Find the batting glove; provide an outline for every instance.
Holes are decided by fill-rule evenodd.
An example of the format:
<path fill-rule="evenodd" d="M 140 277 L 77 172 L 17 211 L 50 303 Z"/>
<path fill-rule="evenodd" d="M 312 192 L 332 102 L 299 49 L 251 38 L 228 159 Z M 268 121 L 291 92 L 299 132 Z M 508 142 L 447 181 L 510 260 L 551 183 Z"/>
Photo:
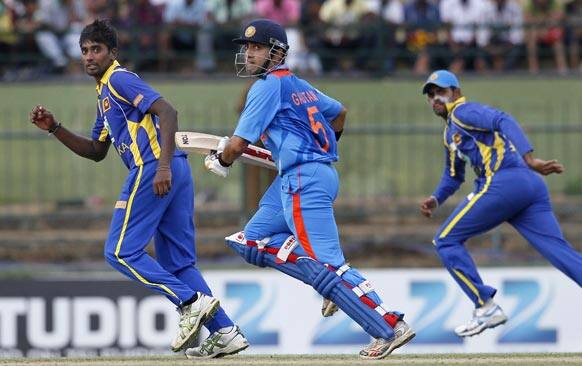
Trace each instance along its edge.
<path fill-rule="evenodd" d="M 205 161 L 205 165 L 206 169 L 219 176 L 225 178 L 227 177 L 230 169 L 230 165 L 226 166 L 222 164 L 219 155 L 222 153 L 213 153 L 206 156 Z"/>
<path fill-rule="evenodd" d="M 223 136 L 219 141 L 216 151 L 219 153 L 223 152 L 226 146 L 229 141 L 229 137 L 227 136 Z"/>

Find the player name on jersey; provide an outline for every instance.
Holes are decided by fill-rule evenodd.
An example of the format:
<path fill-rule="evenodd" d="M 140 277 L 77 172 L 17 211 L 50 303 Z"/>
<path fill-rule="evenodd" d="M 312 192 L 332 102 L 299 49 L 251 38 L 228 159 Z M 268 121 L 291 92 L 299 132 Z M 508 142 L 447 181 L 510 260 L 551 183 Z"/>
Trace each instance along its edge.
<path fill-rule="evenodd" d="M 299 106 L 300 105 L 315 102 L 320 100 L 315 92 L 315 91 L 310 90 L 308 91 L 295 92 L 291 94 L 291 97 L 295 105 Z"/>

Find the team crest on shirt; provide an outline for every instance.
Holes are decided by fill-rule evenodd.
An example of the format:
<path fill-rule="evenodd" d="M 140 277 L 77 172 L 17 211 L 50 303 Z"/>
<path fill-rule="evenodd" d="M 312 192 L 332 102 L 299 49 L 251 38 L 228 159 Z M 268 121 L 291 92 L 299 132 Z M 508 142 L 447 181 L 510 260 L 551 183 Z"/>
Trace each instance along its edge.
<path fill-rule="evenodd" d="M 107 112 L 111 107 L 110 104 L 109 97 L 105 97 L 102 102 L 103 109 L 103 113 Z"/>
<path fill-rule="evenodd" d="M 462 141 L 461 135 L 459 133 L 455 133 L 452 138 L 453 138 L 453 142 L 457 145 L 459 145 Z"/>
<path fill-rule="evenodd" d="M 254 26 L 251 26 L 247 27 L 244 34 L 245 34 L 245 37 L 249 38 L 255 35 L 256 31 L 256 28 Z"/>

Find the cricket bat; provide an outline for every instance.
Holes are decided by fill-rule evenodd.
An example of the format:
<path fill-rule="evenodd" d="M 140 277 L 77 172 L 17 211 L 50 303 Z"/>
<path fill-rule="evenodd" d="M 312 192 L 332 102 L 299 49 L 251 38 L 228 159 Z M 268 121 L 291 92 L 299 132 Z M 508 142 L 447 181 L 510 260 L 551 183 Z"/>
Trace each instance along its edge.
<path fill-rule="evenodd" d="M 221 137 L 216 135 L 194 132 L 180 131 L 175 133 L 175 142 L 178 149 L 185 151 L 203 155 L 207 155 L 211 153 L 211 151 L 216 150 Z M 277 169 L 272 158 L 271 152 L 269 150 L 250 144 L 249 144 L 239 159 L 241 162 L 275 170 Z"/>

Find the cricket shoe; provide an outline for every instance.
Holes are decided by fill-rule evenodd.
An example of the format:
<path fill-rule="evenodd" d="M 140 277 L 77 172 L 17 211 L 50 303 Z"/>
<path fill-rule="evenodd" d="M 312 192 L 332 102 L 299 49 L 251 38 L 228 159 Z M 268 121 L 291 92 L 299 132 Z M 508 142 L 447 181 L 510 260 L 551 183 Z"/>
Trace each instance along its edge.
<path fill-rule="evenodd" d="M 198 298 L 192 303 L 183 307 L 179 310 L 181 314 L 179 324 L 179 330 L 171 346 L 172 351 L 177 352 L 183 350 L 191 345 L 195 341 L 202 326 L 214 316 L 220 305 L 219 300 L 197 291 Z"/>
<path fill-rule="evenodd" d="M 339 309 L 337 305 L 330 300 L 325 298 L 324 297 L 321 310 L 323 318 L 324 317 L 329 317 L 334 315 Z"/>
<path fill-rule="evenodd" d="M 394 330 L 394 336 L 389 339 L 378 338 L 376 339 L 359 353 L 360 357 L 364 359 L 381 359 L 389 355 L 391 352 L 407 343 L 415 337 L 415 333 L 409 325 L 405 321 L 401 320 L 396 323 Z"/>
<path fill-rule="evenodd" d="M 249 343 L 240 330 L 238 326 L 233 326 L 231 330 L 227 333 L 221 333 L 217 331 L 213 333 L 198 347 L 191 348 L 187 349 L 185 353 L 188 359 L 193 359 L 200 358 L 204 359 L 211 358 L 217 358 L 235 354 L 244 350 L 249 347 Z"/>
<path fill-rule="evenodd" d="M 495 304 L 492 299 L 489 299 L 482 307 L 478 308 L 473 311 L 473 318 L 468 323 L 455 328 L 455 332 L 458 336 L 463 337 L 473 336 L 479 334 L 485 330 L 485 329 L 492 328 L 505 323 L 508 319 L 499 305 Z"/>

